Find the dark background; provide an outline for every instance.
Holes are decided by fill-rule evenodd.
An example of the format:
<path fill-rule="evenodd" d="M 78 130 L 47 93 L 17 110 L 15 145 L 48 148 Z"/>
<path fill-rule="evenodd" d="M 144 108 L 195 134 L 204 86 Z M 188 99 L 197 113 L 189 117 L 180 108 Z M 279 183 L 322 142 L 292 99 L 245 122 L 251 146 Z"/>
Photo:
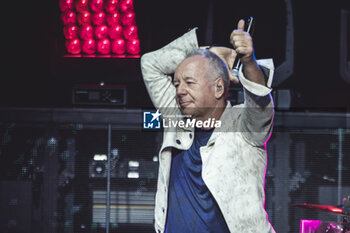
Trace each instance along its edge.
<path fill-rule="evenodd" d="M 104 58 L 93 59 L 79 58 L 64 58 L 64 41 L 58 1 L 7 1 L 3 3 L 1 18 L 2 25 L 1 30 L 0 62 L 1 66 L 0 106 L 35 107 L 72 107 L 72 85 L 79 83 L 98 84 L 101 80 L 108 84 L 126 84 L 128 88 L 128 103 L 126 107 L 133 108 L 152 107 L 142 81 L 138 58 L 130 59 Z M 141 45 L 141 54 L 161 47 L 186 32 L 189 28 L 199 27 L 198 34 L 199 45 L 204 45 L 209 5 L 213 3 L 213 35 L 211 43 L 229 47 L 228 38 L 240 18 L 246 18 L 251 15 L 256 18 L 256 28 L 254 38 L 256 57 L 261 58 L 273 57 L 276 67 L 284 61 L 285 27 L 285 5 L 283 0 L 257 1 L 185 1 L 135 0 L 134 4 Z M 350 84 L 341 78 L 339 72 L 339 39 L 340 9 L 348 7 L 345 0 L 334 1 L 293 1 L 295 41 L 294 62 L 294 75 L 273 89 L 288 89 L 292 91 L 292 107 L 301 111 L 319 108 L 326 110 L 337 108 L 344 109 L 349 107 Z"/>

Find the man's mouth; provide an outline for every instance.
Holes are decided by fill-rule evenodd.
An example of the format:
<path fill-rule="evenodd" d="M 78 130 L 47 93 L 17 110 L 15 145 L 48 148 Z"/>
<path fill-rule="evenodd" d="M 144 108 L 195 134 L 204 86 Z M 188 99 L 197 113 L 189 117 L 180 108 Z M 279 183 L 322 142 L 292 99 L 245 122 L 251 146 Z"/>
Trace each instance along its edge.
<path fill-rule="evenodd" d="M 191 105 L 191 101 L 181 101 L 179 102 L 181 107 L 185 107 L 189 105 L 190 103 Z"/>

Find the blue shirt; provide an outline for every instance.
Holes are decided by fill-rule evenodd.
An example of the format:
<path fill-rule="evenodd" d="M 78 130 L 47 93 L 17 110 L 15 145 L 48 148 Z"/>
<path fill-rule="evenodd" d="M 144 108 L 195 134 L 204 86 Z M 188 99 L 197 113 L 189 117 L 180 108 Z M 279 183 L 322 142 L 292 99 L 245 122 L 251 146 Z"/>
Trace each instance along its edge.
<path fill-rule="evenodd" d="M 199 149 L 202 146 L 206 145 L 214 129 L 206 130 L 196 129 L 193 143 L 189 150 L 181 152 L 172 159 L 171 171 L 169 185 L 169 194 L 167 220 L 165 229 L 165 233 L 219 233 L 229 233 L 229 230 L 216 201 L 203 181 L 201 173 L 202 171 L 202 162 Z"/>

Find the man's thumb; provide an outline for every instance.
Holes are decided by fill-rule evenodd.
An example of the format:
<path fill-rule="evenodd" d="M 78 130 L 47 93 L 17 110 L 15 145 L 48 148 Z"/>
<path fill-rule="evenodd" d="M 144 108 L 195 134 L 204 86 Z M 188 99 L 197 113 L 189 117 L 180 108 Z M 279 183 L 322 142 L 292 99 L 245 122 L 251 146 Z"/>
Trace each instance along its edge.
<path fill-rule="evenodd" d="M 242 19 L 240 19 L 237 26 L 237 29 L 244 31 L 244 29 L 245 21 Z"/>

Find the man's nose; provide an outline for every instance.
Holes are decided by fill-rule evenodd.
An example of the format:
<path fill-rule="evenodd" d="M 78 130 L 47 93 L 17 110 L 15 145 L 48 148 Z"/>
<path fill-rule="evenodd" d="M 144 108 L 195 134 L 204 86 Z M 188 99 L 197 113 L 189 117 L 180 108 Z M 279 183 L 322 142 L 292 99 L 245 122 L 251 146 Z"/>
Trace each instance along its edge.
<path fill-rule="evenodd" d="M 188 94 L 187 93 L 187 88 L 185 84 L 181 83 L 177 86 L 176 90 L 176 94 L 181 96 L 182 95 Z"/>

